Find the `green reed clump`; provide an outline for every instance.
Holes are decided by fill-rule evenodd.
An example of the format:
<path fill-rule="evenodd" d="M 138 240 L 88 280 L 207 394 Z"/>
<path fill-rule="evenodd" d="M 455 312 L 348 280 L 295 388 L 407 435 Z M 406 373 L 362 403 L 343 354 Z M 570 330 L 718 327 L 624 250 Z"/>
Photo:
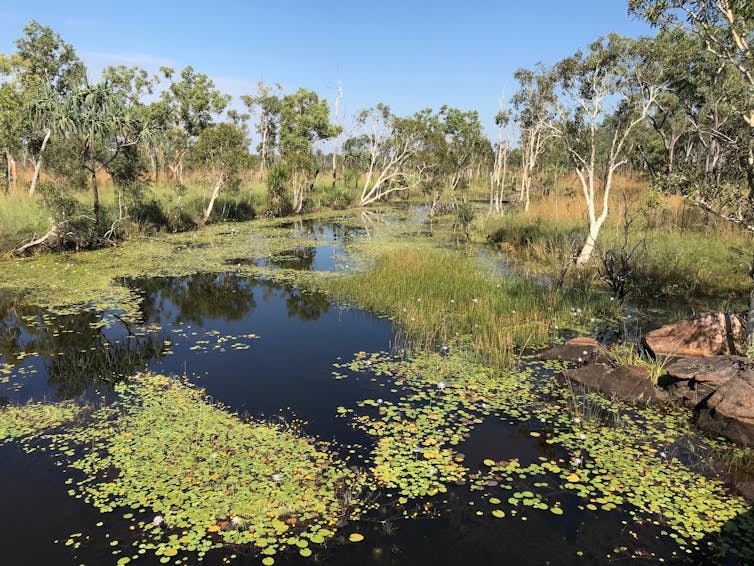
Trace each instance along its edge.
<path fill-rule="evenodd" d="M 506 364 L 512 361 L 516 351 L 544 343 L 557 325 L 578 323 L 591 316 L 596 309 L 582 304 L 576 309 L 577 297 L 527 279 L 499 279 L 481 272 L 475 260 L 447 252 L 423 248 L 394 250 L 381 257 L 371 271 L 340 279 L 329 280 L 324 283 L 332 292 L 365 308 L 392 315 L 406 330 L 410 344 L 419 347 L 434 347 L 460 339 L 468 343 L 476 353 L 497 364 Z"/>

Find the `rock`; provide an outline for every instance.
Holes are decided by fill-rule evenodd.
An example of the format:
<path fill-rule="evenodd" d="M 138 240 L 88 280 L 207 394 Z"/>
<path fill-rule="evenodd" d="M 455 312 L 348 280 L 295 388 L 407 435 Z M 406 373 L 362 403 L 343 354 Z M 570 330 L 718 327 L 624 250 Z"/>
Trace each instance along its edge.
<path fill-rule="evenodd" d="M 717 387 L 707 383 L 690 380 L 682 380 L 674 383 L 666 387 L 666 391 L 672 396 L 677 398 L 688 408 L 695 408 L 715 391 Z"/>
<path fill-rule="evenodd" d="M 714 356 L 705 358 L 691 357 L 685 357 L 668 366 L 666 370 L 669 375 L 677 379 L 709 383 L 716 387 L 721 385 L 731 378 L 739 375 L 743 372 L 754 372 L 754 361 L 738 356 Z"/>
<path fill-rule="evenodd" d="M 711 433 L 720 435 L 745 445 L 754 445 L 754 372 L 743 372 L 724 383 L 699 407 L 696 417 L 697 426 Z"/>
<path fill-rule="evenodd" d="M 643 341 L 646 348 L 656 356 L 693 356 L 698 357 L 722 354 L 734 354 L 744 350 L 746 325 L 744 318 L 736 314 L 718 313 L 704 313 L 693 319 L 664 326 L 645 335 Z"/>
<path fill-rule="evenodd" d="M 605 362 L 609 361 L 598 349 L 599 344 L 596 339 L 585 337 L 578 337 L 569 340 L 564 344 L 557 344 L 539 354 L 537 358 L 545 360 L 557 360 L 578 363 Z"/>
<path fill-rule="evenodd" d="M 566 370 L 562 373 L 567 378 L 582 384 L 587 387 L 610 395 L 622 401 L 641 404 L 661 404 L 667 400 L 667 394 L 653 384 L 649 377 L 649 373 L 646 367 L 637 365 L 627 365 L 613 369 L 608 365 L 596 363 L 579 368 Z"/>
<path fill-rule="evenodd" d="M 596 350 L 600 343 L 594 338 L 588 337 L 576 337 L 566 341 L 565 344 L 568 346 L 584 346 L 592 348 Z"/>
<path fill-rule="evenodd" d="M 738 492 L 748 501 L 754 505 L 754 481 L 744 481 L 736 483 L 735 487 Z"/>

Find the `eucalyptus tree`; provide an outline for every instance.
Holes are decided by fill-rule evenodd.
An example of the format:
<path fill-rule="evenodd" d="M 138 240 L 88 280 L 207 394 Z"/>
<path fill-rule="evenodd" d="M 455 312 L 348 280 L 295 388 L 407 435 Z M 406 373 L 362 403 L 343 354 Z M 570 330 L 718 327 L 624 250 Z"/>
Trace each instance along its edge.
<path fill-rule="evenodd" d="M 665 26 L 678 23 L 685 24 L 704 41 L 707 49 L 723 64 L 735 70 L 746 85 L 745 100 L 738 113 L 749 129 L 749 137 L 746 160 L 747 166 L 747 176 L 750 182 L 749 201 L 754 200 L 754 46 L 754 4 L 749 0 L 629 0 L 629 11 L 640 15 L 652 24 Z M 750 349 L 754 349 L 754 286 L 751 293 L 749 313 L 747 323 L 747 338 Z M 750 274 L 754 280 L 754 254 L 750 269 Z"/>
<path fill-rule="evenodd" d="M 244 129 L 235 124 L 225 122 L 205 128 L 201 133 L 196 143 L 192 149 L 191 156 L 194 161 L 209 169 L 215 179 L 215 184 L 209 201 L 203 215 L 203 222 L 207 222 L 211 216 L 215 202 L 220 192 L 223 187 L 237 185 L 239 181 L 238 174 L 248 155 L 248 139 Z"/>
<path fill-rule="evenodd" d="M 588 216 L 588 234 L 584 245 L 576 260 L 576 265 L 582 267 L 588 262 L 595 247 L 599 232 L 608 215 L 610 191 L 613 187 L 615 172 L 626 163 L 625 154 L 632 131 L 645 121 L 659 94 L 661 88 L 650 80 L 654 73 L 648 68 L 657 63 L 642 56 L 639 41 L 611 34 L 606 38 L 602 38 L 590 45 L 587 53 L 580 51 L 558 63 L 554 70 L 561 97 L 559 112 L 560 120 L 556 126 L 570 156 L 581 185 Z M 604 167 L 602 183 L 598 178 L 598 167 Z"/>
<path fill-rule="evenodd" d="M 545 151 L 547 143 L 559 134 L 554 126 L 554 117 L 556 98 L 554 90 L 555 78 L 550 70 L 540 66 L 536 70 L 520 69 L 515 72 L 514 76 L 519 83 L 519 88 L 512 98 L 512 105 L 514 113 L 514 120 L 521 132 L 520 143 L 522 159 L 520 200 L 524 201 L 524 209 L 528 211 L 530 203 L 530 188 L 539 157 Z"/>
<path fill-rule="evenodd" d="M 508 161 L 512 146 L 510 135 L 508 131 L 508 127 L 510 123 L 510 115 L 505 109 L 502 97 L 499 102 L 499 110 L 495 117 L 495 123 L 497 127 L 497 141 L 494 148 L 495 152 L 493 168 L 490 174 L 490 191 L 489 214 L 499 214 L 503 212 L 504 197 L 508 167 Z"/>
<path fill-rule="evenodd" d="M 356 121 L 367 131 L 361 137 L 350 140 L 344 146 L 347 158 L 358 157 L 365 165 L 365 176 L 359 201 L 359 206 L 366 206 L 384 198 L 391 193 L 416 187 L 420 178 L 418 175 L 411 176 L 420 138 L 423 133 L 415 121 L 398 117 L 385 105 L 379 103 L 376 107 L 362 111 Z"/>
<path fill-rule="evenodd" d="M 325 99 L 320 99 L 316 92 L 301 88 L 294 93 L 285 95 L 280 101 L 279 128 L 279 143 L 280 153 L 290 172 L 292 212 L 298 213 L 302 210 L 308 193 L 313 186 L 319 172 L 314 159 L 313 147 L 316 142 L 332 138 L 339 133 L 340 129 L 329 122 L 329 107 Z"/>
<path fill-rule="evenodd" d="M 252 114 L 258 115 L 256 130 L 261 135 L 261 140 L 257 147 L 260 157 L 259 172 L 260 180 L 263 178 L 265 171 L 273 161 L 277 142 L 281 109 L 281 98 L 282 88 L 280 84 L 269 86 L 259 81 L 256 95 L 241 95 L 241 101 Z"/>
<path fill-rule="evenodd" d="M 163 106 L 153 115 L 164 116 L 168 121 L 166 133 L 162 142 L 164 157 L 174 179 L 182 183 L 185 156 L 203 130 L 213 124 L 214 116 L 223 112 L 230 100 L 230 96 L 222 94 L 207 75 L 197 72 L 189 65 L 176 77 L 173 69 L 166 67 L 161 68 L 162 75 L 170 82 L 161 95 Z"/>
<path fill-rule="evenodd" d="M 13 154 L 21 148 L 21 121 L 22 117 L 19 111 L 23 104 L 22 94 L 14 83 L 9 80 L 0 84 L 0 149 L 5 162 L 5 191 L 8 192 L 15 180 L 14 161 Z"/>

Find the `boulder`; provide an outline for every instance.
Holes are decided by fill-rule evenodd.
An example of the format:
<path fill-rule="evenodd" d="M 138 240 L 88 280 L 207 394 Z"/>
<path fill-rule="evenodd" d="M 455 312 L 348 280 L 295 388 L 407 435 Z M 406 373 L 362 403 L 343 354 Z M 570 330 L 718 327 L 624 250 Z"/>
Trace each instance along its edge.
<path fill-rule="evenodd" d="M 673 357 L 690 356 L 699 357 L 723 354 L 734 354 L 744 350 L 746 324 L 744 318 L 736 314 L 718 313 L 711 312 L 702 314 L 693 319 L 667 325 L 646 334 L 643 339 L 645 347 L 655 356 Z"/>
<path fill-rule="evenodd" d="M 602 392 L 626 402 L 642 404 L 661 404 L 667 400 L 667 394 L 652 383 L 647 368 L 639 365 L 626 365 L 614 369 L 607 365 L 599 363 L 595 363 L 579 368 L 566 370 L 562 373 L 566 378 L 582 384 L 588 388 Z"/>
<path fill-rule="evenodd" d="M 754 372 L 744 372 L 730 379 L 719 387 L 699 408 L 696 415 L 696 422 L 699 427 L 711 433 L 723 436 L 744 445 L 754 446 Z"/>
<path fill-rule="evenodd" d="M 704 382 L 697 382 L 693 380 L 681 380 L 667 386 L 666 390 L 670 395 L 679 399 L 683 405 L 689 408 L 695 408 L 716 390 L 717 387 Z"/>
<path fill-rule="evenodd" d="M 542 352 L 538 356 L 539 359 L 548 360 L 556 360 L 577 363 L 606 362 L 607 360 L 603 354 L 598 350 L 599 344 L 596 339 L 585 337 L 579 337 L 568 340 L 565 344 L 557 344 Z"/>
<path fill-rule="evenodd" d="M 731 378 L 739 375 L 743 372 L 754 372 L 754 361 L 738 356 L 728 356 L 723 355 L 703 358 L 695 357 L 689 357 L 681 358 L 666 368 L 667 373 L 672 377 L 677 379 L 708 383 L 715 387 L 720 386 Z"/>

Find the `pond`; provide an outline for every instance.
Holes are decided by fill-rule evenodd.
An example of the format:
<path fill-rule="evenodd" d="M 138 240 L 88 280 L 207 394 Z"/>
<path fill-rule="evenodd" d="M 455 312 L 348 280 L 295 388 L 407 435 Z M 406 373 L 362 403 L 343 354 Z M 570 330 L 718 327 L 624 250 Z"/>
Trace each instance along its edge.
<path fill-rule="evenodd" d="M 525 359 L 515 372 L 495 379 L 447 348 L 415 360 L 406 358 L 396 343 L 399 332 L 388 319 L 335 303 L 325 295 L 285 283 L 229 271 L 166 277 L 121 278 L 117 282 L 140 298 L 137 322 L 105 309 L 58 315 L 26 304 L 8 292 L 0 296 L 0 400 L 5 404 L 72 399 L 97 411 L 131 394 L 116 383 L 132 383 L 137 371 L 183 376 L 188 384 L 203 388 L 210 401 L 253 421 L 287 423 L 342 461 L 366 474 L 358 516 L 337 523 L 329 540 L 291 538 L 276 549 L 274 564 L 375 564 L 601 564 L 617 560 L 701 562 L 731 545 L 730 563 L 751 558 L 751 510 L 730 495 L 716 473 L 701 470 L 699 454 L 689 456 L 685 425 L 678 419 L 660 422 L 640 411 L 627 410 L 560 386 L 552 377 L 558 368 Z M 142 525 L 134 520 L 153 521 L 154 512 L 119 507 L 105 515 L 71 489 L 84 476 L 80 468 L 70 469 L 77 454 L 10 442 L 0 446 L 0 482 L 5 486 L 0 526 L 2 564 L 125 564 L 135 557 Z M 362 235 L 334 224 L 284 226 L 298 242 L 308 238 L 317 244 L 263 260 L 265 267 L 333 271 L 350 262 L 341 246 L 350 238 Z M 207 552 L 202 563 L 260 564 L 263 558 L 249 545 L 234 544 Z M 136 564 L 170 563 L 172 552 L 143 552 Z M 183 551 L 172 562 L 196 564 L 197 554 Z M 693 503 L 695 490 L 703 491 L 710 503 Z M 718 515 L 720 524 L 695 524 Z"/>

